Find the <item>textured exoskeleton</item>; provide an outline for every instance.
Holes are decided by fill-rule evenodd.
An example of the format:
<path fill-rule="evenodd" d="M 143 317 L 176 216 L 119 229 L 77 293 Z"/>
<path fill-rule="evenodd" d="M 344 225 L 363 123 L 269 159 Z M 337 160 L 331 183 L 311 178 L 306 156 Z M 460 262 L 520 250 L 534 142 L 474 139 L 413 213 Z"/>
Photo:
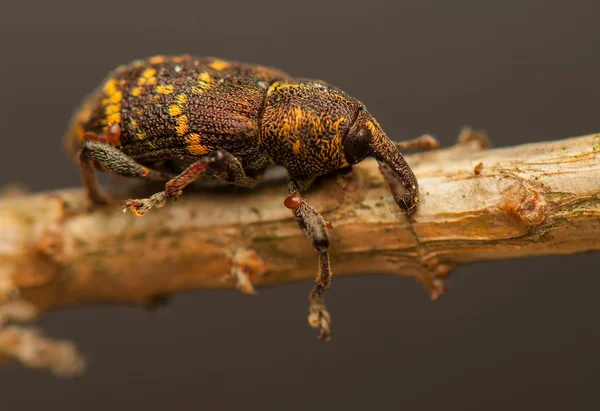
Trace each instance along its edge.
<path fill-rule="evenodd" d="M 322 81 L 294 78 L 276 69 L 209 58 L 186 56 L 157 56 L 118 67 L 83 103 L 72 119 L 66 139 L 67 150 L 78 160 L 90 200 L 97 205 L 108 201 L 97 185 L 94 169 L 127 177 L 166 182 L 165 189 L 149 198 L 126 201 L 125 208 L 140 216 L 155 207 L 162 207 L 167 199 L 177 199 L 188 184 L 201 177 L 208 176 L 233 184 L 249 187 L 256 185 L 267 168 L 274 164 L 284 166 L 289 173 L 289 195 L 284 203 L 294 214 L 299 226 L 311 239 L 319 255 L 319 270 L 316 287 L 311 294 L 310 323 L 321 330 L 321 339 L 329 338 L 329 317 L 324 304 L 323 292 L 330 286 L 331 272 L 329 265 L 327 223 L 300 195 L 317 177 L 352 165 L 368 157 L 376 158 L 397 204 L 410 213 L 418 206 L 418 187 L 416 178 L 398 149 L 426 149 L 435 147 L 435 140 L 423 138 L 403 143 L 393 143 L 362 103 L 337 88 Z"/>

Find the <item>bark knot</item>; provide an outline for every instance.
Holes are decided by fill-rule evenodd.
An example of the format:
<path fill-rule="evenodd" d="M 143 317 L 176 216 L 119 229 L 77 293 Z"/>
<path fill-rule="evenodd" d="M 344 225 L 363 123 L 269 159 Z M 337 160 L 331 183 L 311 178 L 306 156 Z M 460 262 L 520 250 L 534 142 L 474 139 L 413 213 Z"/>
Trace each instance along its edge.
<path fill-rule="evenodd" d="M 502 196 L 499 205 L 499 207 L 503 214 L 514 218 L 525 225 L 530 228 L 540 224 L 546 219 L 547 203 L 539 189 L 529 182 L 518 179 L 517 180 L 511 179 L 509 184 L 499 189 Z"/>

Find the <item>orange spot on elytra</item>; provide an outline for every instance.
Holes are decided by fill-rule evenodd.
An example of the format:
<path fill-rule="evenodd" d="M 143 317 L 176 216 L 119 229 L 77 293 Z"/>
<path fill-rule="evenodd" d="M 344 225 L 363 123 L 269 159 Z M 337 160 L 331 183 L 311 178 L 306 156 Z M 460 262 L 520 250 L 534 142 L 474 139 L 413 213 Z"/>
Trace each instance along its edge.
<path fill-rule="evenodd" d="M 177 117 L 176 118 L 176 131 L 178 136 L 184 136 L 189 130 L 189 119 L 187 115 L 181 115 Z"/>
<path fill-rule="evenodd" d="M 174 92 L 174 87 L 171 85 L 158 85 L 156 88 L 156 92 L 160 94 L 170 94 Z"/>
<path fill-rule="evenodd" d="M 155 76 L 157 72 L 157 70 L 153 68 L 149 68 L 145 70 L 144 71 L 141 75 L 141 77 L 146 78 L 151 78 Z"/>
<path fill-rule="evenodd" d="M 228 68 L 229 66 L 230 68 L 230 63 L 227 62 L 222 60 L 216 59 L 208 65 L 210 67 L 218 71 L 220 71 Z"/>
<path fill-rule="evenodd" d="M 180 106 L 176 105 L 171 105 L 168 110 L 169 114 L 174 117 L 178 116 L 182 114 L 182 109 Z"/>
<path fill-rule="evenodd" d="M 150 58 L 149 61 L 152 64 L 159 64 L 164 62 L 165 61 L 165 57 L 161 55 L 157 55 Z"/>

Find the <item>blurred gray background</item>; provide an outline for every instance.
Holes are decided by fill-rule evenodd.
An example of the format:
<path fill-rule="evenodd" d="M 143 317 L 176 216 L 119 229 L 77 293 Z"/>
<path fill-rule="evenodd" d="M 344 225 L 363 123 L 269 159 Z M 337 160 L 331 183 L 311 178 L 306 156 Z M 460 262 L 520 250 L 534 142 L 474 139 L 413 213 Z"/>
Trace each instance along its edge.
<path fill-rule="evenodd" d="M 38 323 L 51 337 L 73 339 L 92 362 L 84 377 L 68 381 L 13 365 L 0 368 L 0 409 L 5 410 L 287 410 L 364 409 L 441 410 L 600 410 L 600 299 L 599 254 L 495 262 L 462 266 L 448 279 L 449 293 L 434 303 L 414 280 L 382 276 L 336 280 L 328 297 L 334 320 L 334 340 L 329 344 L 319 343 L 305 321 L 309 283 L 262 290 L 257 298 L 247 298 L 233 291 L 201 292 L 176 296 L 168 307 L 153 313 L 127 307 L 93 306 L 50 313 Z M 77 169 L 62 153 L 61 137 L 72 110 L 112 67 L 133 59 L 157 54 L 188 53 L 273 65 L 296 75 L 325 79 L 364 101 L 393 139 L 405 139 L 427 132 L 438 136 L 445 146 L 453 143 L 462 124 L 486 128 L 496 147 L 600 132 L 599 29 L 600 1 L 507 0 L 501 1 L 432 0 L 410 1 L 179 1 L 28 1 L 0 0 L 0 185 L 20 181 L 37 191 L 80 184 Z"/>

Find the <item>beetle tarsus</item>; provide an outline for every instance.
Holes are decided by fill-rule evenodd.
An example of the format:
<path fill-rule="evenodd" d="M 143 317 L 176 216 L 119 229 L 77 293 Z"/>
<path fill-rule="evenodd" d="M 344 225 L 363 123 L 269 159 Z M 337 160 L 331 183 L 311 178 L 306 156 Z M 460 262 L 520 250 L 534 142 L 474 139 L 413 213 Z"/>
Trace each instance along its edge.
<path fill-rule="evenodd" d="M 319 273 L 316 281 L 317 283 L 311 292 L 309 298 L 310 303 L 308 320 L 310 325 L 314 328 L 319 328 L 320 332 L 319 339 L 323 341 L 329 341 L 331 337 L 330 329 L 331 317 L 326 307 L 324 293 L 330 287 L 332 274 L 330 267 L 328 252 L 324 251 L 319 254 Z"/>
<path fill-rule="evenodd" d="M 320 328 L 320 334 L 318 339 L 324 341 L 330 341 L 331 337 L 330 329 L 331 317 L 324 302 L 323 289 L 319 283 L 311 293 L 309 298 L 310 302 L 308 321 L 313 328 Z"/>
<path fill-rule="evenodd" d="M 136 199 L 128 200 L 123 203 L 123 212 L 132 211 L 136 216 L 141 217 L 154 208 L 161 208 L 165 205 L 166 201 L 166 197 L 165 192 L 159 192 L 146 199 Z"/>

